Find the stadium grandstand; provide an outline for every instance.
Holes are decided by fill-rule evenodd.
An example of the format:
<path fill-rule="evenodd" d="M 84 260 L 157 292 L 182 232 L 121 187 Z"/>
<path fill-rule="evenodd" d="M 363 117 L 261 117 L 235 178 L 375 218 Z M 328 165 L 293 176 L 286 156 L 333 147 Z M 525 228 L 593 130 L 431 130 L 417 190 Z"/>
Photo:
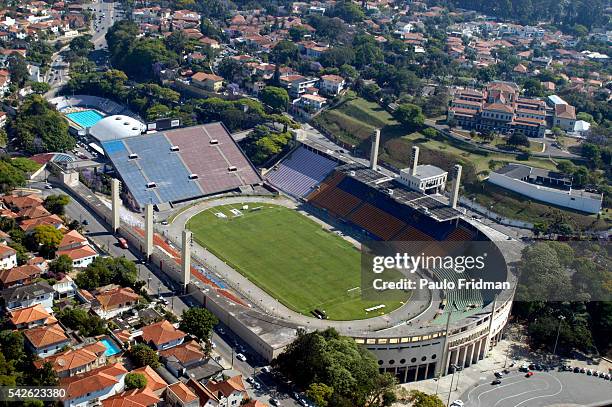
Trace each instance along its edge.
<path fill-rule="evenodd" d="M 304 146 L 300 146 L 266 174 L 266 178 L 269 183 L 287 194 L 297 198 L 303 198 L 315 188 L 317 184 L 323 181 L 327 176 L 338 164 L 336 161 L 322 155 L 315 150 L 311 150 Z"/>
<path fill-rule="evenodd" d="M 133 209 L 142 210 L 146 204 L 176 203 L 214 194 L 247 188 L 261 183 L 261 178 L 250 162 L 244 155 L 227 130 L 221 123 L 211 123 L 204 125 L 177 129 L 149 134 L 136 135 L 114 140 L 103 141 L 102 146 L 125 185 L 124 196 Z"/>

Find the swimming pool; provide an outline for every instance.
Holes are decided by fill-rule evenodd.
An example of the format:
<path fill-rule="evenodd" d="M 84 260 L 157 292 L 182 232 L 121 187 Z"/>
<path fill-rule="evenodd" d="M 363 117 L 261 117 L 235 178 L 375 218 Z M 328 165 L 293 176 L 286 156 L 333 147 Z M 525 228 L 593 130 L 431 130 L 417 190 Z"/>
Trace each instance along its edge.
<path fill-rule="evenodd" d="M 106 348 L 106 350 L 104 353 L 105 356 L 112 356 L 116 354 L 121 352 L 120 348 L 116 345 L 116 343 L 108 338 L 104 337 L 106 338 L 104 338 L 100 340 Z"/>
<path fill-rule="evenodd" d="M 101 120 L 104 116 L 98 112 L 94 110 L 85 110 L 83 111 L 68 113 L 66 115 L 69 119 L 83 128 L 87 128 L 91 127 Z"/>

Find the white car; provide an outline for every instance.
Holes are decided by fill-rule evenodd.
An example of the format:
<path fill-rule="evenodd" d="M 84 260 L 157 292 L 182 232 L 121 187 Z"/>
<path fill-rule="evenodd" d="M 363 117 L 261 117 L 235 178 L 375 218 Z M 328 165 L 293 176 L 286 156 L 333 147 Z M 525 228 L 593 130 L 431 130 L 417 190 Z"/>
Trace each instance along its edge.
<path fill-rule="evenodd" d="M 268 373 L 272 372 L 271 371 L 271 368 L 269 366 L 265 366 L 261 368 L 261 372 Z"/>
<path fill-rule="evenodd" d="M 282 405 L 281 404 L 279 400 L 274 398 L 272 398 L 269 400 L 271 405 L 278 407 Z"/>
<path fill-rule="evenodd" d="M 246 362 L 247 359 L 245 355 L 241 353 L 237 353 L 239 354 L 236 354 L 236 358 L 241 361 Z"/>
<path fill-rule="evenodd" d="M 451 403 L 450 407 L 464 407 L 464 402 L 461 400 L 456 400 Z"/>

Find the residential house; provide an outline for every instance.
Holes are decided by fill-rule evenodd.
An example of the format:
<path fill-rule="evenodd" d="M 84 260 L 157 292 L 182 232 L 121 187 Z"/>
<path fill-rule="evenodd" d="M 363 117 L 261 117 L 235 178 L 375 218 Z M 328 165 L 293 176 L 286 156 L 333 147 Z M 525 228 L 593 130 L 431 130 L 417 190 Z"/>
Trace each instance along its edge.
<path fill-rule="evenodd" d="M 0 296 L 2 298 L 4 306 L 8 311 L 40 304 L 44 308 L 51 311 L 53 304 L 54 291 L 48 283 L 44 281 L 40 281 L 32 284 L 12 287 L 1 291 Z"/>
<path fill-rule="evenodd" d="M 78 288 L 75 282 L 70 276 L 66 275 L 62 279 L 55 283 L 52 287 L 55 292 L 55 299 L 71 298 L 75 296 L 78 290 Z"/>
<path fill-rule="evenodd" d="M 105 354 L 106 348 L 102 342 L 96 342 L 77 349 L 70 349 L 39 360 L 34 361 L 34 366 L 39 370 L 45 363 L 49 363 L 59 378 L 65 378 L 88 372 L 99 367 L 106 365 L 106 358 Z"/>
<path fill-rule="evenodd" d="M 318 82 L 318 78 L 307 78 L 301 75 L 288 75 L 280 78 L 280 82 L 287 88 L 290 96 L 295 99 L 306 93 L 306 88 L 314 86 Z"/>
<path fill-rule="evenodd" d="M 327 95 L 334 96 L 338 95 L 342 90 L 346 84 L 344 78 L 338 75 L 324 75 L 320 77 L 319 88 L 323 94 Z"/>
<path fill-rule="evenodd" d="M 40 326 L 51 325 L 57 323 L 57 321 L 41 304 L 37 304 L 31 306 L 10 311 L 8 316 L 11 323 L 16 329 L 28 329 Z"/>
<path fill-rule="evenodd" d="M 574 131 L 575 124 L 576 120 L 576 114 L 575 107 L 571 105 L 567 104 L 557 104 L 554 109 L 554 113 L 553 122 L 554 126 L 559 127 L 566 131 Z"/>
<path fill-rule="evenodd" d="M 196 380 L 203 380 L 217 375 L 223 371 L 223 367 L 213 360 L 206 357 L 205 351 L 198 342 L 192 340 L 182 344 L 160 352 L 161 359 L 168 370 L 177 378 L 186 377 Z"/>
<path fill-rule="evenodd" d="M 80 268 L 86 267 L 93 262 L 93 261 L 99 254 L 90 246 L 88 240 L 77 231 L 73 230 L 65 234 L 62 239 L 56 252 L 57 257 L 65 255 L 72 259 L 73 267 Z"/>
<path fill-rule="evenodd" d="M 57 229 L 59 229 L 63 226 L 63 222 L 61 218 L 54 214 L 52 215 L 44 216 L 33 219 L 27 219 L 20 222 L 20 228 L 28 235 L 35 231 L 36 227 L 44 225 L 48 225 L 52 226 Z"/>
<path fill-rule="evenodd" d="M 23 334 L 26 341 L 27 348 L 35 355 L 42 358 L 53 355 L 58 352 L 64 347 L 69 345 L 72 342 L 63 329 L 58 323 L 50 326 L 42 326 L 23 331 Z"/>
<path fill-rule="evenodd" d="M 198 396 L 188 387 L 180 381 L 171 385 L 166 389 L 165 396 L 165 400 L 167 405 L 174 407 L 200 407 L 200 400 Z"/>
<path fill-rule="evenodd" d="M 11 269 L 17 267 L 17 255 L 16 251 L 12 248 L 3 244 L 0 244 L 0 269 L 2 270 Z"/>
<path fill-rule="evenodd" d="M 10 86 L 10 74 L 8 70 L 0 70 L 0 98 L 4 97 L 9 92 Z"/>
<path fill-rule="evenodd" d="M 241 407 L 269 407 L 269 405 L 260 401 L 256 399 L 250 399 L 247 403 L 242 405 Z"/>
<path fill-rule="evenodd" d="M 158 396 L 162 394 L 169 384 L 154 370 L 149 366 L 145 366 L 131 371 L 134 373 L 139 373 L 145 376 L 147 381 L 146 388 Z"/>
<path fill-rule="evenodd" d="M 155 394 L 147 388 L 143 389 L 132 389 L 110 397 L 102 401 L 102 407 L 155 407 L 161 400 L 158 395 Z"/>
<path fill-rule="evenodd" d="M 327 103 L 327 98 L 318 95 L 308 94 L 303 94 L 300 98 L 296 99 L 292 102 L 292 108 L 293 112 L 309 120 L 315 114 L 321 110 Z"/>
<path fill-rule="evenodd" d="M 5 289 L 20 285 L 26 285 L 32 282 L 36 279 L 40 277 L 42 272 L 40 268 L 30 265 L 24 265 L 8 269 L 0 270 L 0 288 Z"/>
<path fill-rule="evenodd" d="M 219 401 L 219 406 L 240 406 L 244 398 L 248 396 L 243 380 L 241 375 L 237 375 L 226 380 L 218 382 L 211 380 L 205 384 L 205 388 L 209 390 L 213 394 L 214 394 Z"/>
<path fill-rule="evenodd" d="M 248 397 L 241 375 L 238 375 L 223 381 L 218 382 L 211 380 L 203 384 L 192 378 L 185 384 L 200 398 L 200 406 L 211 407 L 240 406 L 244 400 Z"/>
<path fill-rule="evenodd" d="M 214 74 L 210 74 L 202 72 L 198 72 L 191 76 L 191 80 L 193 85 L 212 92 L 219 92 L 223 86 L 223 78 L 220 76 Z"/>
<path fill-rule="evenodd" d="M 146 326 L 142 328 L 142 338 L 144 342 L 151 345 L 154 349 L 163 350 L 182 344 L 187 335 L 182 331 L 176 328 L 167 320 L 163 320 L 154 324 Z"/>
<path fill-rule="evenodd" d="M 91 310 L 104 319 L 110 319 L 131 309 L 137 304 L 140 297 L 132 288 L 118 287 L 114 287 L 109 289 L 93 293 L 95 299 L 92 303 Z"/>
<path fill-rule="evenodd" d="M 60 386 L 66 389 L 66 395 L 62 400 L 64 407 L 87 407 L 98 404 L 102 401 L 124 390 L 124 380 L 125 376 L 128 372 L 122 363 L 115 363 L 115 364 L 101 367 L 79 375 L 60 379 Z"/>

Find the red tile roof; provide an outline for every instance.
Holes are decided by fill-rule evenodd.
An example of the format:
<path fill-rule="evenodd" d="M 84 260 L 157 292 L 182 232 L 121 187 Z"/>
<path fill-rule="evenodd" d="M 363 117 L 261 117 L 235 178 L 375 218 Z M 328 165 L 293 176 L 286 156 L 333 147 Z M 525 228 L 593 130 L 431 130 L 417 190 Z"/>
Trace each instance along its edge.
<path fill-rule="evenodd" d="M 119 383 L 118 377 L 128 372 L 121 362 L 112 365 L 106 366 L 72 377 L 60 379 L 60 385 L 66 389 L 66 396 L 62 399 L 70 400 L 111 387 Z"/>
<path fill-rule="evenodd" d="M 54 324 L 54 325 L 38 327 L 23 331 L 23 334 L 26 338 L 35 348 L 40 349 L 55 344 L 65 342 L 69 340 L 64 331 L 58 324 Z"/>
<path fill-rule="evenodd" d="M 147 342 L 151 342 L 156 345 L 160 345 L 183 338 L 187 335 L 184 332 L 176 328 L 167 320 L 164 320 L 157 323 L 143 327 L 142 332 L 142 338 Z"/>

